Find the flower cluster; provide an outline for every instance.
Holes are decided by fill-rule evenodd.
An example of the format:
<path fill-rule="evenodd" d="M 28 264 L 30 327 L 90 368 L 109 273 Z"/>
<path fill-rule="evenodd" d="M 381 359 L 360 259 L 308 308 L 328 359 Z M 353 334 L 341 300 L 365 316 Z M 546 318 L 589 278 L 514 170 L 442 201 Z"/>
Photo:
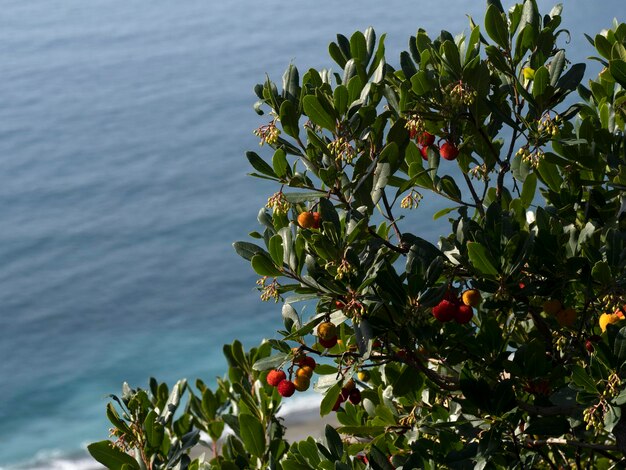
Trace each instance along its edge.
<path fill-rule="evenodd" d="M 335 158 L 338 161 L 342 160 L 349 164 L 351 163 L 356 155 L 356 151 L 349 141 L 344 137 L 338 137 L 337 139 L 329 143 L 327 147 L 328 149 Z"/>
<path fill-rule="evenodd" d="M 278 289 L 280 286 L 275 277 L 270 284 L 267 284 L 268 276 L 264 276 L 255 282 L 258 285 L 261 292 L 261 296 L 260 297 L 262 301 L 266 302 L 273 298 L 276 303 L 280 300 L 280 295 Z"/>
<path fill-rule="evenodd" d="M 401 208 L 408 209 L 413 209 L 418 207 L 420 202 L 423 198 L 422 194 L 415 190 L 411 190 L 409 194 L 403 198 L 400 204 Z"/>
<path fill-rule="evenodd" d="M 261 126 L 252 132 L 257 136 L 260 137 L 261 140 L 259 144 L 261 147 L 264 143 L 268 143 L 268 145 L 272 145 L 276 143 L 280 134 L 280 131 L 273 120 L 269 124 Z"/>
<path fill-rule="evenodd" d="M 267 202 L 266 207 L 271 208 L 277 214 L 286 214 L 291 207 L 291 205 L 282 191 L 279 191 L 268 198 Z"/>

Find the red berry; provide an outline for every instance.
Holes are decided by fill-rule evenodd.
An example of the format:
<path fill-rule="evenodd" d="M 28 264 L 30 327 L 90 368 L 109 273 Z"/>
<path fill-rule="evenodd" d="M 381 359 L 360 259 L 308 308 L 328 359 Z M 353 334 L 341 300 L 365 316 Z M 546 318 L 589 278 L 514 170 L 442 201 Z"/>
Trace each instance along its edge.
<path fill-rule="evenodd" d="M 335 300 L 335 307 L 339 310 L 343 310 L 345 307 L 345 303 L 343 301 L 339 300 Z"/>
<path fill-rule="evenodd" d="M 428 147 L 420 147 L 420 152 L 422 156 L 423 160 L 428 161 Z"/>
<path fill-rule="evenodd" d="M 268 374 L 266 378 L 266 382 L 270 385 L 275 387 L 279 385 L 280 382 L 286 379 L 286 375 L 284 371 L 280 370 L 271 370 Z"/>
<path fill-rule="evenodd" d="M 450 321 L 455 318 L 458 309 L 458 305 L 447 300 L 442 300 L 439 304 L 432 308 L 432 314 L 438 321 L 442 322 L 446 322 Z"/>
<path fill-rule="evenodd" d="M 592 341 L 591 340 L 587 340 L 585 343 L 585 347 L 586 349 L 589 353 L 593 353 L 595 349 L 595 348 Z"/>
<path fill-rule="evenodd" d="M 459 153 L 458 148 L 453 144 L 449 142 L 445 142 L 440 149 L 440 153 L 441 157 L 447 160 L 451 161 L 456 159 Z"/>
<path fill-rule="evenodd" d="M 340 393 L 332 409 L 332 411 L 336 411 L 338 410 L 340 406 L 344 401 Z"/>
<path fill-rule="evenodd" d="M 360 390 L 355 388 L 350 392 L 349 396 L 349 400 L 352 404 L 356 405 L 360 403 L 361 399 L 361 394 Z"/>
<path fill-rule="evenodd" d="M 473 316 L 473 311 L 471 306 L 466 305 L 462 304 L 464 305 L 459 305 L 454 318 L 456 322 L 461 324 L 465 324 L 470 322 Z"/>
<path fill-rule="evenodd" d="M 318 336 L 318 341 L 324 348 L 328 348 L 329 349 L 333 347 L 337 344 L 337 337 L 335 336 L 328 339 L 323 339 L 319 337 Z"/>
<path fill-rule="evenodd" d="M 321 214 L 318 212 L 314 212 L 312 213 L 313 217 L 313 227 L 311 228 L 318 229 L 322 226 L 321 225 L 322 221 Z"/>
<path fill-rule="evenodd" d="M 309 356 L 304 356 L 299 360 L 298 365 L 302 367 L 308 366 L 309 367 L 314 370 L 316 366 L 316 362 L 314 358 Z"/>
<path fill-rule="evenodd" d="M 428 147 L 434 144 L 435 140 L 435 136 L 425 131 L 418 138 L 418 142 L 421 146 Z"/>
<path fill-rule="evenodd" d="M 284 397 L 288 397 L 292 396 L 295 392 L 296 388 L 295 385 L 292 381 L 288 380 L 284 379 L 286 380 L 283 380 L 278 384 L 277 389 L 280 395 Z"/>

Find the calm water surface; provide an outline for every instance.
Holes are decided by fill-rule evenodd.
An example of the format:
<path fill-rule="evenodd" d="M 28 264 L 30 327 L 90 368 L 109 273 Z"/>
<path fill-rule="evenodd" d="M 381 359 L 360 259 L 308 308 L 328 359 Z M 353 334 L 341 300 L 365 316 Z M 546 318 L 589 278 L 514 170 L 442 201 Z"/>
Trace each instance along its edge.
<path fill-rule="evenodd" d="M 238 336 L 249 346 L 274 335 L 280 316 L 277 306 L 261 303 L 254 289 L 255 275 L 233 252 L 230 244 L 255 229 L 256 213 L 273 187 L 248 177 L 244 151 L 258 147 L 251 130 L 263 123 L 252 111 L 253 87 L 267 73 L 277 81 L 291 61 L 301 69 L 331 66 L 326 44 L 339 32 L 347 35 L 371 25 L 380 33 L 387 32 L 388 57 L 392 65 L 419 25 L 435 35 L 442 27 L 456 34 L 467 26 L 463 11 L 481 21 L 482 2 L 459 1 L 385 2 L 283 2 L 125 0 L 0 0 L 0 311 L 0 466 L 69 468 L 85 466 L 83 444 L 108 437 L 104 411 L 108 393 L 117 393 L 123 380 L 144 387 L 151 374 L 168 381 L 199 376 L 209 381 L 224 371 L 220 345 Z M 572 41 L 579 59 L 591 54 L 581 32 L 594 34 L 624 11 L 622 0 L 595 2 L 579 0 L 566 3 L 566 26 L 576 30 Z M 425 238 L 436 239 L 433 223 L 417 228 Z"/>

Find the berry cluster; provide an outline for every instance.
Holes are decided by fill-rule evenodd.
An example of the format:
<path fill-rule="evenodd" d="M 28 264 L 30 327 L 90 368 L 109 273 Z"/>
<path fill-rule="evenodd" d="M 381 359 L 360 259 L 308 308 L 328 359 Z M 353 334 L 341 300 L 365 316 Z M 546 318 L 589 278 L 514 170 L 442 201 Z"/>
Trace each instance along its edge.
<path fill-rule="evenodd" d="M 568 327 L 572 326 L 575 322 L 577 315 L 576 311 L 572 308 L 564 308 L 561 302 L 557 299 L 551 299 L 544 302 L 542 307 L 544 312 L 550 315 L 554 316 L 557 322 L 561 326 Z"/>
<path fill-rule="evenodd" d="M 453 320 L 460 324 L 466 324 L 470 322 L 473 316 L 473 311 L 472 307 L 476 307 L 480 304 L 481 298 L 480 291 L 471 289 L 464 292 L 460 298 L 449 291 L 440 302 L 436 306 L 432 308 L 432 314 L 439 322 L 448 322 Z"/>
<path fill-rule="evenodd" d="M 320 213 L 316 212 L 304 211 L 298 215 L 297 220 L 299 226 L 305 229 L 319 229 L 321 226 L 321 221 L 322 221 Z"/>
<path fill-rule="evenodd" d="M 276 387 L 280 395 L 284 397 L 290 397 L 297 391 L 301 392 L 305 391 L 309 388 L 312 375 L 317 363 L 311 356 L 301 356 L 297 362 L 298 367 L 294 374 L 295 378 L 292 380 L 287 379 L 286 373 L 280 369 L 271 370 L 267 375 L 266 380 L 267 384 L 271 386 Z"/>
<path fill-rule="evenodd" d="M 356 386 L 355 382 L 351 378 L 342 388 L 340 393 L 332 409 L 333 411 L 337 411 L 340 407 L 343 402 L 349 401 L 355 405 L 359 404 L 361 401 L 361 392 Z"/>

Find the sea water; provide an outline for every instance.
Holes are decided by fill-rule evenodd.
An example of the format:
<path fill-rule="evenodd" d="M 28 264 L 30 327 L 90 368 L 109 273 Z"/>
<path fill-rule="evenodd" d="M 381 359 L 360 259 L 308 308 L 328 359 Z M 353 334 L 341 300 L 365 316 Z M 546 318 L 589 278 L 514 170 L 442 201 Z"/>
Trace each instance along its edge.
<path fill-rule="evenodd" d="M 256 278 L 248 264 L 234 253 L 230 244 L 256 228 L 256 214 L 275 187 L 249 177 L 244 151 L 260 148 L 251 131 L 268 120 L 253 113 L 253 86 L 265 79 L 265 73 L 278 82 L 288 63 L 294 63 L 303 72 L 310 67 L 332 67 L 326 48 L 337 32 L 347 35 L 372 25 L 379 34 L 387 32 L 388 61 L 395 65 L 408 37 L 421 26 L 435 36 L 443 27 L 454 33 L 467 29 L 465 11 L 481 22 L 482 2 L 456 1 L 318 2 L 185 0 L 181 2 L 161 0 L 0 0 L 0 34 L 0 397 L 0 468 L 88 468 L 94 465 L 83 448 L 89 442 L 108 437 L 104 410 L 110 393 L 119 393 L 122 381 L 145 388 L 150 375 L 172 383 L 179 378 L 201 378 L 210 383 L 225 370 L 221 344 L 240 338 L 249 348 L 265 337 L 273 337 L 280 324 L 280 306 L 261 303 L 254 288 Z M 566 4 L 565 25 L 576 30 L 572 42 L 579 59 L 592 54 L 581 33 L 594 34 L 623 12 L 621 0 L 596 3 L 579 0 Z M 434 223 L 425 222 L 411 230 L 435 242 L 437 233 Z M 425 204 L 426 222 L 437 207 Z"/>

